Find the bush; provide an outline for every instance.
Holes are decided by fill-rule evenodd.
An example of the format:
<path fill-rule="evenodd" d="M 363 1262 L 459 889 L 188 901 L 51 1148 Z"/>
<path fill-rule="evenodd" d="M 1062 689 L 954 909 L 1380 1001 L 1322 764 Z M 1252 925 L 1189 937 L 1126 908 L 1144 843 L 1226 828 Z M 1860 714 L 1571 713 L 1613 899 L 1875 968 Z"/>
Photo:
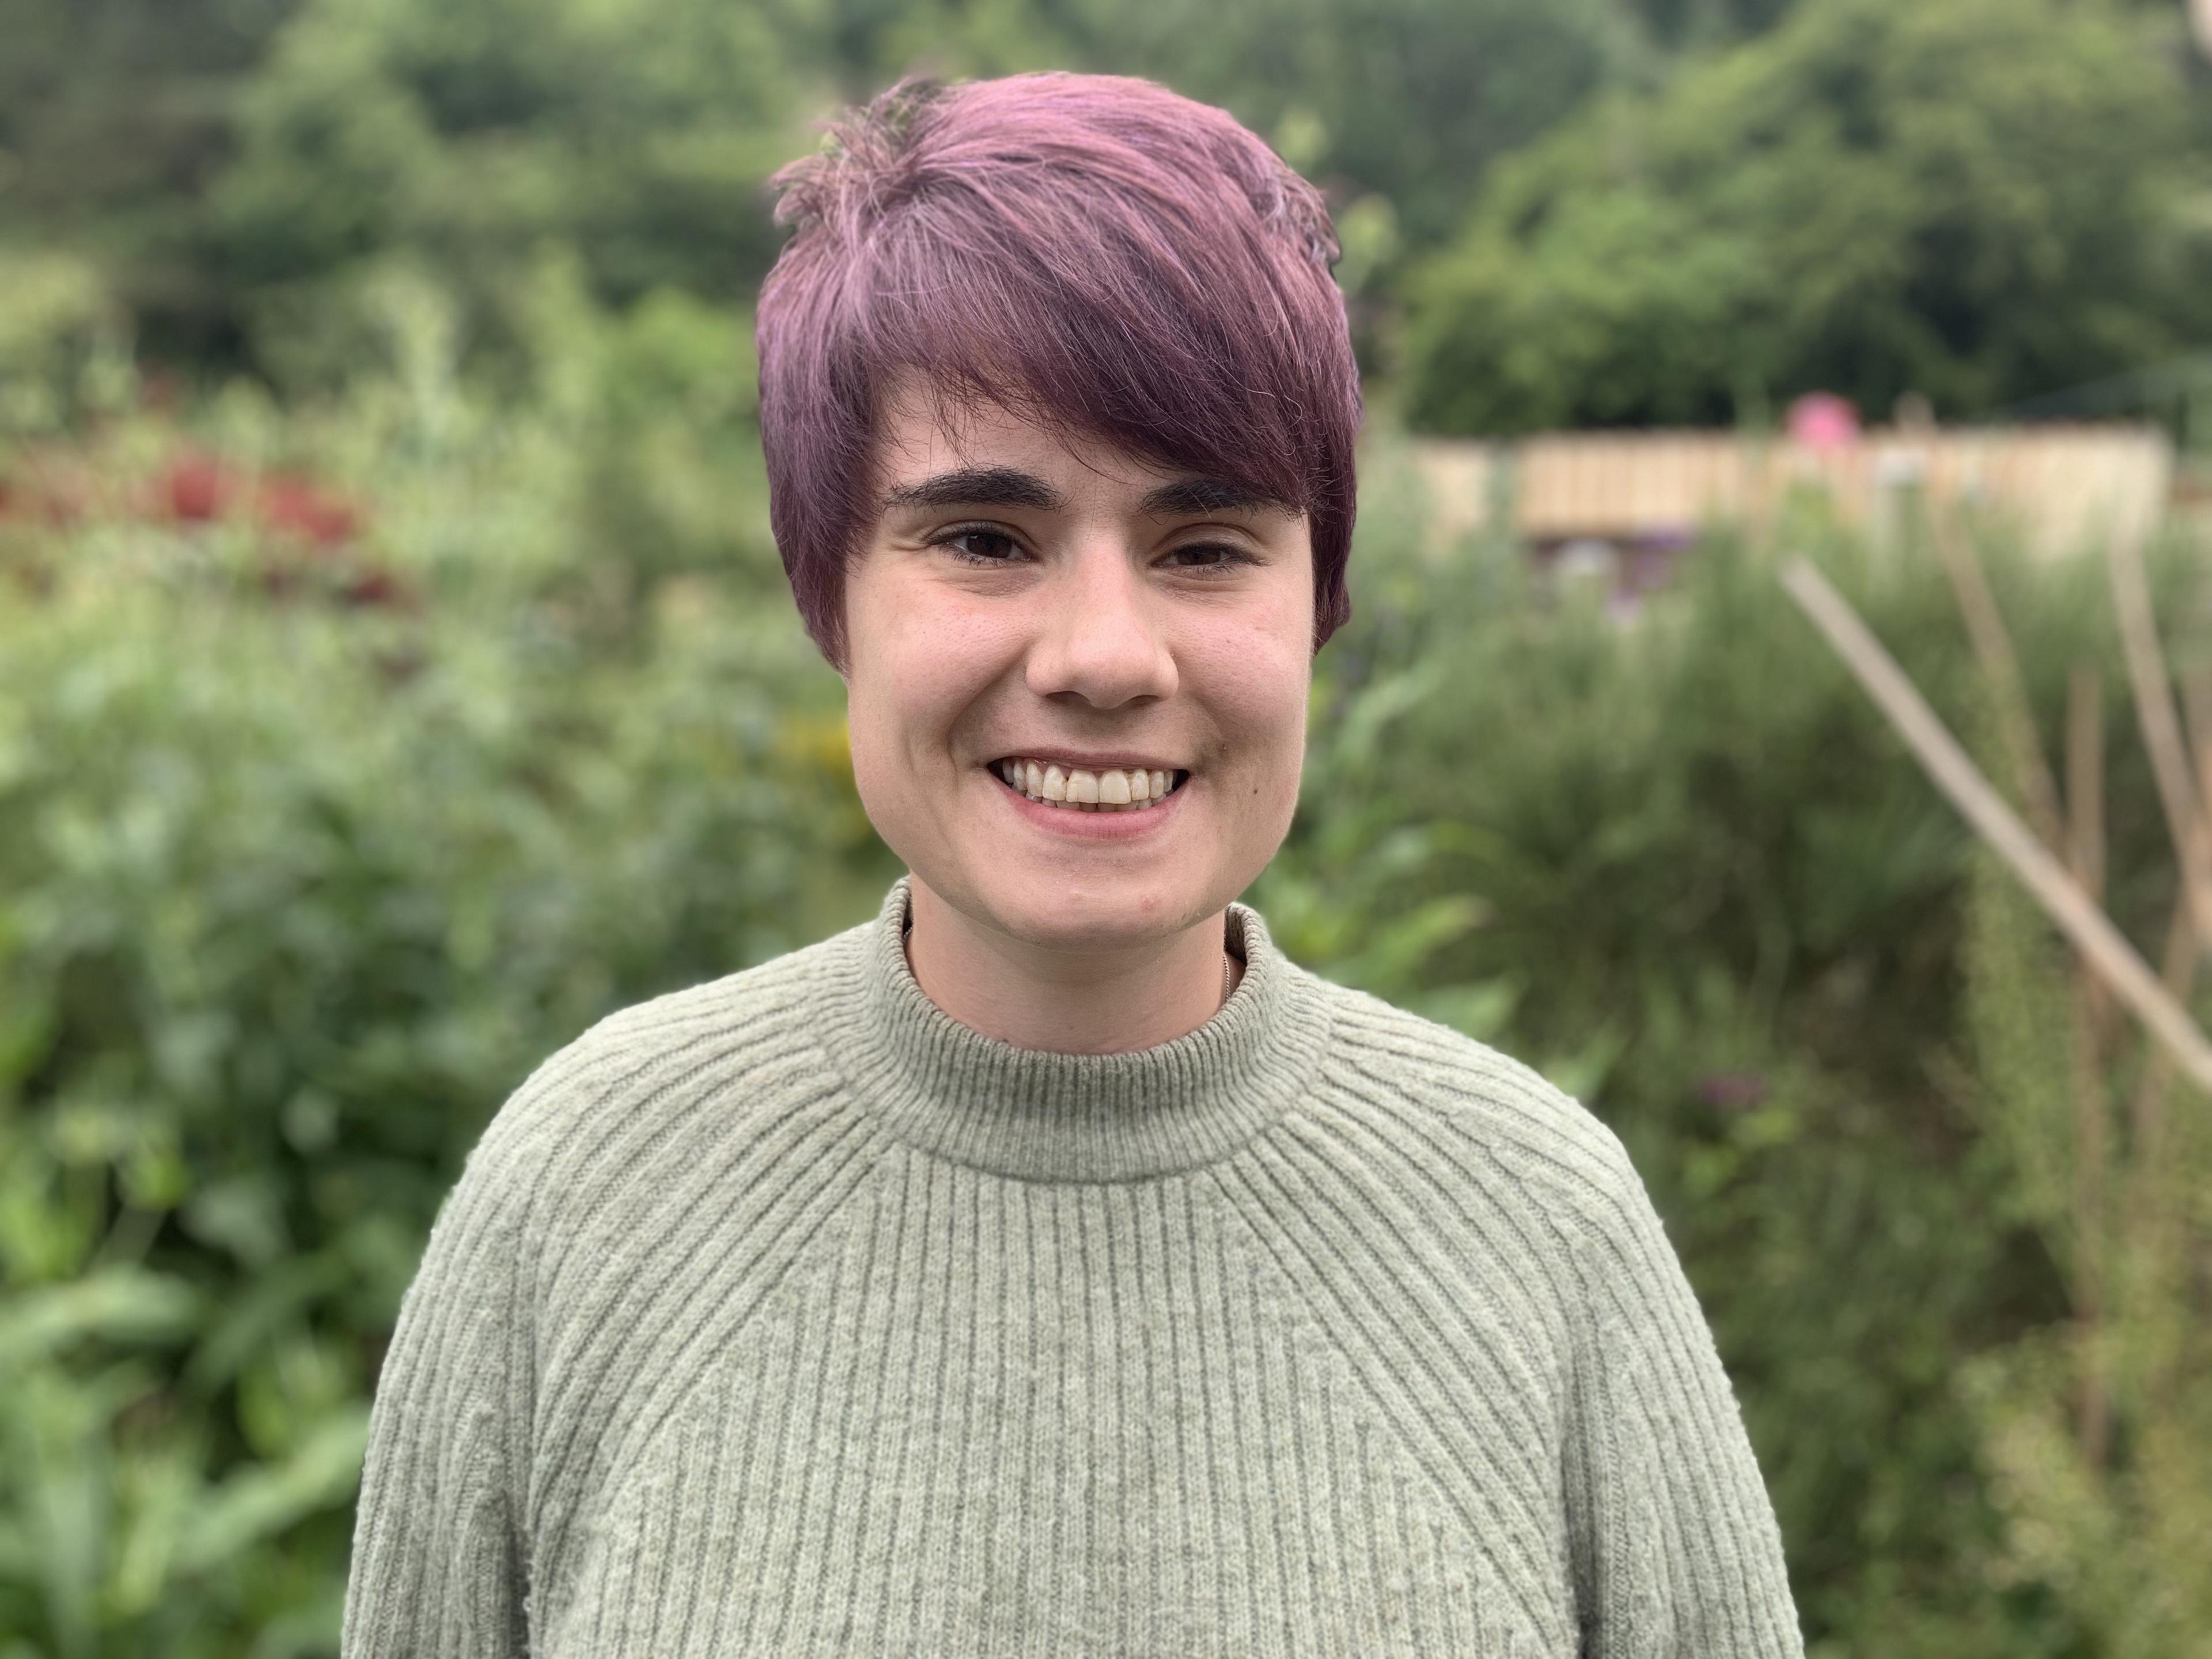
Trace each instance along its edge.
<path fill-rule="evenodd" d="M 492 414 L 427 367 L 284 429 L 252 398 L 215 410 L 186 438 L 158 416 L 112 427 L 88 450 L 19 459 L 26 507 L 0 530 L 0 1631 L 56 1655 L 327 1652 L 334 1638 L 367 1403 L 383 1341 L 439 1202 L 492 1110 L 536 1062 L 611 1007 L 769 957 L 871 914 L 891 872 L 851 795 L 837 687 L 781 606 L 766 611 L 744 550 L 649 537 L 596 486 L 603 459 L 653 453 L 653 430 L 619 407 L 638 352 L 612 348 L 570 362 L 568 396 L 532 416 Z M 325 545 L 253 509 L 283 451 L 289 468 L 317 462 L 360 502 L 362 529 Z M 682 446 L 659 457 L 696 494 L 731 489 Z M 179 497 L 173 456 L 190 447 L 207 477 L 242 482 Z M 97 485 L 32 512 L 32 483 L 68 475 Z M 647 357 L 666 310 L 638 319 Z"/>

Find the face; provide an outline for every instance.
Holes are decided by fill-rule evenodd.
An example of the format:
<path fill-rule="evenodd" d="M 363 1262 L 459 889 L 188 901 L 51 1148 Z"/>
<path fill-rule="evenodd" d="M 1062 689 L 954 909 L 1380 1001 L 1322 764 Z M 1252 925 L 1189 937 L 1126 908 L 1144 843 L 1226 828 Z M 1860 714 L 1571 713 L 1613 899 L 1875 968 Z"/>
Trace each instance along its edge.
<path fill-rule="evenodd" d="M 848 683 L 853 761 L 862 803 L 884 840 L 932 892 L 975 925 L 1036 946 L 1115 950 L 1164 939 L 1219 911 L 1257 876 L 1287 833 L 1297 796 L 1311 660 L 1313 562 L 1304 516 L 1231 483 L 1164 471 L 1112 449 L 1055 435 L 989 405 L 960 416 L 951 428 L 911 398 L 891 404 L 878 465 L 878 516 L 847 580 Z"/>

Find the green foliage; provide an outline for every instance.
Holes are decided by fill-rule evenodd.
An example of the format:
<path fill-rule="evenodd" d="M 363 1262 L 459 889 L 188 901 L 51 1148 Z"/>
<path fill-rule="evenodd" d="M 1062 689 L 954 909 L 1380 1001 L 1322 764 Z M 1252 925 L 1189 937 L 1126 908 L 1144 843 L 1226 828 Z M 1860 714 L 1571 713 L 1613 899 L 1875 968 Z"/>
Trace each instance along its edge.
<path fill-rule="evenodd" d="M 742 420 L 690 392 L 693 343 L 729 342 L 682 301 L 647 301 L 625 319 L 574 307 L 557 273 L 545 279 L 564 351 L 536 365 L 544 395 L 496 410 L 448 376 L 435 290 L 394 292 L 394 372 L 366 379 L 343 404 L 287 422 L 250 392 L 207 410 L 189 440 L 268 481 L 305 465 L 360 496 L 368 528 L 349 546 L 318 546 L 246 512 L 178 520 L 161 491 L 185 434 L 155 414 L 112 422 L 90 446 L 18 452 L 17 483 L 76 473 L 99 481 L 58 526 L 40 511 L 0 518 L 0 1639 L 57 1656 L 328 1653 L 334 1638 L 366 1410 L 380 1351 L 436 1207 L 491 1110 L 536 1062 L 611 1007 L 777 954 L 871 912 L 891 872 L 850 793 L 837 684 L 764 591 L 757 483 L 698 436 Z M 665 480 L 709 530 L 602 487 L 617 463 Z"/>
<path fill-rule="evenodd" d="M 1414 417 L 1443 430 L 1508 432 L 1569 424 L 1724 423 L 1774 398 L 1824 386 L 1882 411 L 1904 391 L 1921 391 L 1947 416 L 1975 412 L 2178 352 L 2211 325 L 2212 245 L 2201 211 L 2203 172 L 2185 144 L 2186 103 L 2170 30 L 2109 6 L 2051 0 L 1826 0 L 1802 9 L 1773 33 L 1679 76 L 1655 94 L 1609 99 L 1496 173 L 1459 240 L 1411 278 L 1402 366 Z"/>
<path fill-rule="evenodd" d="M 324 343 L 327 307 L 344 304 L 362 269 L 397 259 L 427 265 L 461 295 L 468 327 L 495 334 L 509 322 L 520 284 L 548 245 L 575 249 L 590 292 L 622 306 L 666 288 L 726 305 L 749 293 L 776 246 L 760 188 L 769 170 L 805 146 L 799 116 L 820 94 L 794 67 L 790 38 L 806 20 L 787 7 L 706 0 L 562 0 L 561 4 L 391 0 L 375 5 L 305 0 L 239 105 L 239 155 L 211 189 L 210 213 L 226 275 L 252 297 L 248 322 L 276 363 Z"/>
<path fill-rule="evenodd" d="M 2101 1030 L 2063 948 L 2019 884 L 1985 852 L 1973 861 L 1963 945 L 1966 1024 L 1978 1073 L 1977 1110 L 2007 1171 L 2008 1196 L 2066 1276 L 2074 1314 L 1962 1366 L 1960 1389 L 1980 1421 L 1991 1495 L 2005 1522 L 1991 1568 L 1999 1579 L 2046 1585 L 2094 1652 L 2124 1659 L 2212 1653 L 2212 1592 L 2202 1571 L 2204 1540 L 2212 1532 L 2212 1334 L 2199 1262 L 2212 1233 L 2212 1114 L 2201 1093 L 2176 1087 L 2156 1054 Z"/>
<path fill-rule="evenodd" d="M 0 434 L 57 431 L 111 400 L 130 374 L 122 315 L 96 267 L 81 258 L 51 251 L 16 254 L 0 248 L 0 290 L 9 300 L 0 310 Z"/>
<path fill-rule="evenodd" d="M 231 152 L 236 100 L 293 0 L 9 0 L 0 9 L 0 238 L 51 252 L 60 246 L 97 263 L 102 279 L 165 355 L 202 357 L 234 351 L 220 273 L 210 254 L 202 198 Z"/>

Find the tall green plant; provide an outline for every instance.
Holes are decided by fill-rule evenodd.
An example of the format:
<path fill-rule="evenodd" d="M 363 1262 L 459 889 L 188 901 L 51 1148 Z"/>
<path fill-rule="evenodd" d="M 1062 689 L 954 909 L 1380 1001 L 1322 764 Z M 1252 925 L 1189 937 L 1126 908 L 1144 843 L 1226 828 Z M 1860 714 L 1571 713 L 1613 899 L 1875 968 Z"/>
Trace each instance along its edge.
<path fill-rule="evenodd" d="M 2095 1651 L 2121 1659 L 2174 1659 L 2212 1651 L 2212 1597 L 2201 1571 L 2212 1504 L 2212 1316 L 2199 1263 L 2212 1237 L 2212 1215 L 2202 1198 L 2212 1179 L 2212 1125 L 2203 1097 L 2184 1091 L 2155 1146 L 2114 1109 L 2126 1086 L 2141 1087 L 2132 1042 L 2119 1066 L 2081 1050 L 2094 1046 L 2087 1026 L 2071 1017 L 2074 986 L 2046 922 L 2008 874 L 1986 856 L 1976 860 L 1966 957 L 1969 1013 L 1988 1120 L 2007 1152 L 2018 1204 L 2070 1279 L 2077 1306 L 2096 1314 L 2050 1324 L 1973 1361 L 1962 1382 L 1984 1424 L 1994 1494 L 2006 1526 L 1993 1571 L 2002 1579 L 2047 1585 Z M 2076 1090 L 2085 1086 L 2112 1141 L 2104 1186 L 2086 1206 L 2075 1188 L 2084 1153 Z M 2080 1407 L 2086 1389 L 2112 1420 L 2112 1431 L 2084 1435 Z"/>

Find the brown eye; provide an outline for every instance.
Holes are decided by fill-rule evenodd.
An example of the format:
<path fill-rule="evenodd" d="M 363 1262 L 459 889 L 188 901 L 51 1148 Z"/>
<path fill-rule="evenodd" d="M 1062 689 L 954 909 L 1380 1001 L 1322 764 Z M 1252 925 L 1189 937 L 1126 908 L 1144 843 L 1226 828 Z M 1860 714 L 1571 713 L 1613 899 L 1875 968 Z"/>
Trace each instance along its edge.
<path fill-rule="evenodd" d="M 933 544 L 945 547 L 965 562 L 978 564 L 1004 564 L 1014 562 L 1023 552 L 1018 544 L 1003 532 L 982 528 L 957 530 L 938 539 Z"/>

